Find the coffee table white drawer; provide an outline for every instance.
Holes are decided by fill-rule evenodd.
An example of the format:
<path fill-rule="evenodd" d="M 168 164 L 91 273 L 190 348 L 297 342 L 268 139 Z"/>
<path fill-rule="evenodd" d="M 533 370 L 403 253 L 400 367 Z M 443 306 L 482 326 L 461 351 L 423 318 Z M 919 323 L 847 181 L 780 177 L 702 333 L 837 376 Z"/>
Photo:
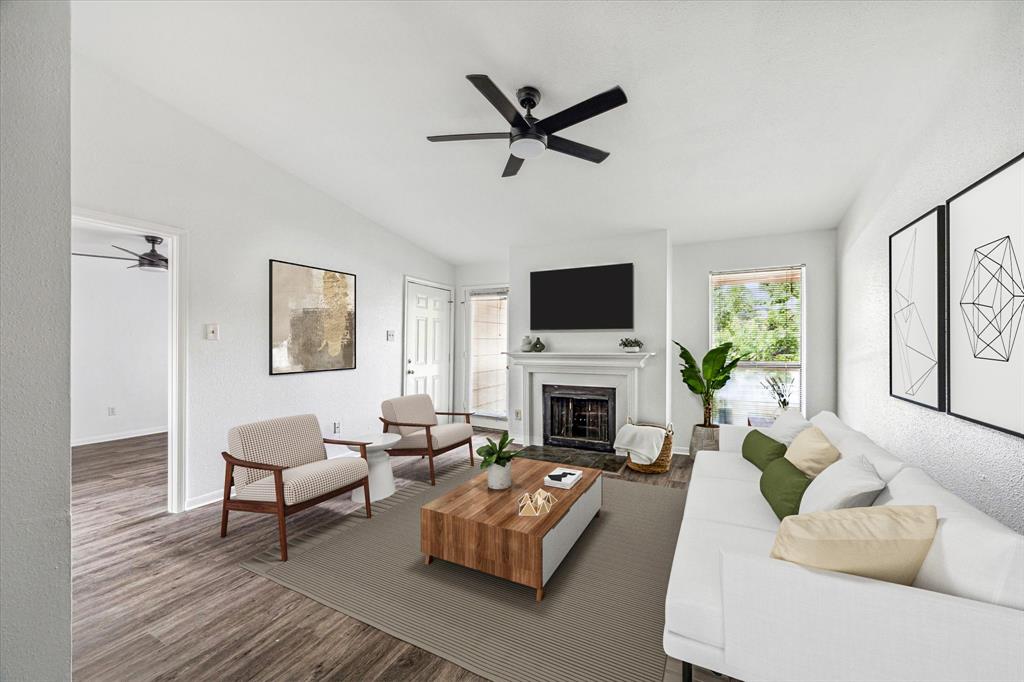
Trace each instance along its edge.
<path fill-rule="evenodd" d="M 544 535 L 542 546 L 542 583 L 546 584 L 585 529 L 600 510 L 602 499 L 602 477 L 599 476 L 587 491 L 580 496 L 561 520 Z M 557 497 L 559 493 L 558 489 L 546 489 Z"/>

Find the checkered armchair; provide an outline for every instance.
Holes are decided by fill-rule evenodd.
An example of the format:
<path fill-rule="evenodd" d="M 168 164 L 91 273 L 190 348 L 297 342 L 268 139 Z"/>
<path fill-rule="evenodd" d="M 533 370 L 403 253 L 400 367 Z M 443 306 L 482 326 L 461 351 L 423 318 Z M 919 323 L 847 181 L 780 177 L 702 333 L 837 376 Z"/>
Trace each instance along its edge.
<path fill-rule="evenodd" d="M 435 485 L 434 457 L 465 445 L 469 448 L 470 464 L 474 464 L 472 442 L 473 428 L 470 422 L 471 412 L 436 412 L 430 395 L 416 394 L 385 400 L 381 405 L 384 433 L 398 433 L 402 437 L 387 453 L 392 456 L 417 456 L 428 458 L 431 485 Z M 464 418 L 462 423 L 439 424 L 438 415 Z"/>
<path fill-rule="evenodd" d="M 228 452 L 222 452 L 226 467 L 221 529 L 221 537 L 226 536 L 229 510 L 273 513 L 278 516 L 279 536 L 282 561 L 287 560 L 286 516 L 362 486 L 364 490 L 367 517 L 371 517 L 365 442 L 326 439 L 322 436 L 317 418 L 313 415 L 300 415 L 256 422 L 234 427 L 228 433 Z M 358 446 L 361 458 L 350 457 L 327 458 L 325 443 Z"/>

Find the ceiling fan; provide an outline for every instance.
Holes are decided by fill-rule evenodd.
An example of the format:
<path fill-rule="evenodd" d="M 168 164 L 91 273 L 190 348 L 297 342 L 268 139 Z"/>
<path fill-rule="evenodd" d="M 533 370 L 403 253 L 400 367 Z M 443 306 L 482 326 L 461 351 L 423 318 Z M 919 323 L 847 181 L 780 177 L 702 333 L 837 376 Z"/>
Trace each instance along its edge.
<path fill-rule="evenodd" d="M 131 254 L 133 258 L 109 255 L 78 253 L 73 252 L 72 255 L 77 256 L 133 261 L 134 265 L 128 267 L 127 269 L 137 268 L 143 271 L 164 272 L 168 271 L 168 257 L 156 251 L 156 246 L 162 243 L 163 239 L 159 236 L 145 235 L 144 240 L 151 245 L 150 251 L 139 254 L 119 246 L 111 244 L 112 248 Z"/>
<path fill-rule="evenodd" d="M 532 115 L 532 111 L 540 102 L 541 94 L 537 88 L 530 86 L 521 87 L 517 92 L 518 103 L 527 111 L 523 116 L 487 75 L 475 74 L 465 76 L 495 108 L 511 126 L 510 132 L 481 133 L 427 136 L 428 141 L 435 142 L 495 139 L 508 140 L 510 154 L 501 177 L 515 176 L 526 159 L 537 158 L 547 149 L 596 163 L 600 163 L 609 156 L 608 152 L 563 138 L 554 134 L 568 127 L 596 116 L 626 103 L 627 99 L 623 90 L 618 86 L 574 105 L 555 114 L 539 120 Z"/>

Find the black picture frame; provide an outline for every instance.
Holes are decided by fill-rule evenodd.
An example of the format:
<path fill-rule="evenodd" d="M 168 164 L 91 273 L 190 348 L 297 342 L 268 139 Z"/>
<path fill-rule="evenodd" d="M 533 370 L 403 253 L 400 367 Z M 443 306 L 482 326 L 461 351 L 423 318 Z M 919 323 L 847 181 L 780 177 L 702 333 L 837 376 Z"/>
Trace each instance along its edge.
<path fill-rule="evenodd" d="M 952 203 L 1018 163 L 1024 161 L 1024 153 L 1021 153 L 950 197 L 945 201 L 946 217 L 947 244 L 950 244 L 950 235 L 956 227 L 953 223 L 951 208 Z M 952 399 L 954 388 L 951 371 L 953 360 L 950 356 L 947 363 L 947 391 L 949 398 L 947 402 L 947 413 L 954 417 L 1020 438 L 1024 438 L 1024 433 L 976 418 L 955 412 L 952 406 Z M 949 259 L 954 255 L 947 252 L 946 272 L 948 297 L 947 302 L 947 335 L 946 348 L 951 357 L 953 318 L 954 297 L 952 294 L 954 282 L 949 281 L 952 276 Z M 1024 353 L 1024 345 L 1017 350 Z M 1024 242 L 1020 246 L 1024 252 Z"/>
<path fill-rule="evenodd" d="M 300 374 L 336 371 L 345 371 L 357 369 L 358 364 L 357 325 L 358 310 L 357 285 L 358 279 L 356 274 L 317 266 L 276 259 L 269 259 L 268 264 L 268 372 L 270 376 L 286 376 Z M 274 307 L 273 303 L 274 295 L 274 263 L 340 274 L 352 278 L 352 306 L 353 310 L 352 319 L 352 362 L 351 366 L 316 369 L 305 369 L 298 371 L 275 371 L 273 359 L 274 341 Z"/>
<path fill-rule="evenodd" d="M 888 281 L 889 375 L 889 393 L 891 397 L 940 412 L 945 412 L 947 405 L 946 368 L 947 344 L 947 297 L 948 293 L 946 265 L 947 255 L 946 241 L 947 233 L 944 204 L 934 207 L 889 235 L 888 244 Z M 935 341 L 937 387 L 936 406 L 897 393 L 894 389 L 893 347 L 894 323 L 896 312 L 893 299 L 894 281 L 893 240 L 907 230 L 916 226 L 926 225 L 925 221 L 934 215 L 935 219 L 936 260 L 934 266 L 936 301 L 936 318 Z"/>

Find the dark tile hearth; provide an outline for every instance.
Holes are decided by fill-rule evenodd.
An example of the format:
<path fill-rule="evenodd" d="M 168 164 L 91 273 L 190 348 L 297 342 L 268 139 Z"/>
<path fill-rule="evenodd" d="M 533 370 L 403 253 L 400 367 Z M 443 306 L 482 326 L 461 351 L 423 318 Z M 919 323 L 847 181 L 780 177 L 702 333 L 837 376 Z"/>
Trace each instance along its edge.
<path fill-rule="evenodd" d="M 532 445 L 519 450 L 519 456 L 531 459 L 551 462 L 560 465 L 585 467 L 599 469 L 609 473 L 620 473 L 625 465 L 626 457 L 611 453 L 600 452 L 566 447 L 545 445 Z"/>

